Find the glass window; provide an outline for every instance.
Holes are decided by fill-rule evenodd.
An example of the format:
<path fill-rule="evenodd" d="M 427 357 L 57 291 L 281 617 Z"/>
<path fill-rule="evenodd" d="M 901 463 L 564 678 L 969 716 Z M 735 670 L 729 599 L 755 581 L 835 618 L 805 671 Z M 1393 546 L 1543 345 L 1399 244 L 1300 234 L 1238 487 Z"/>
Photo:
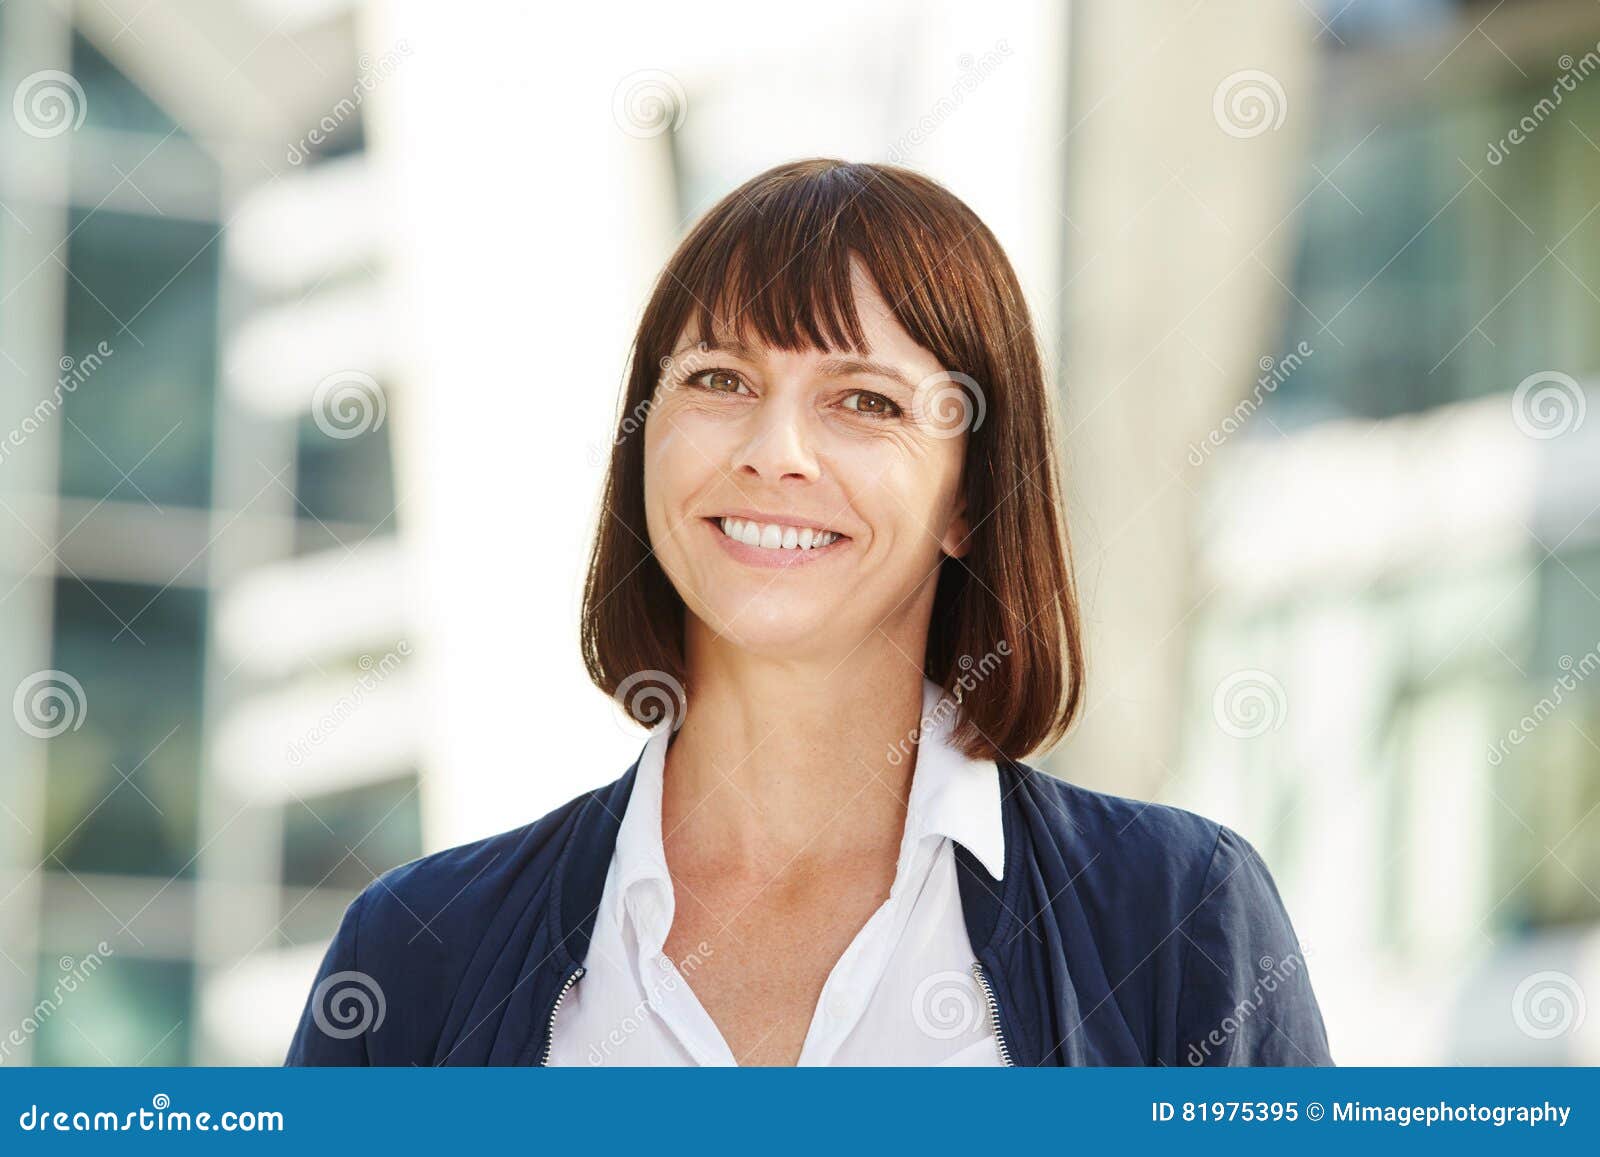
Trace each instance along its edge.
<path fill-rule="evenodd" d="M 39 962 L 36 1005 L 30 1016 L 34 1024 L 34 1064 L 52 1066 L 171 1066 L 187 1064 L 190 1045 L 190 996 L 194 970 L 188 962 L 150 961 L 115 955 L 90 965 L 83 956 L 51 956 Z"/>
<path fill-rule="evenodd" d="M 196 837 L 204 595 L 194 590 L 61 579 L 55 587 L 53 668 L 74 678 L 82 691 L 56 680 L 75 701 L 73 724 L 49 740 L 45 845 L 62 864 L 74 871 L 158 875 L 192 874 Z M 63 719 L 54 714 L 52 731 Z"/>
<path fill-rule="evenodd" d="M 84 90 L 86 100 L 85 124 L 102 129 L 165 135 L 177 126 L 142 90 L 136 86 L 87 40 L 75 33 L 72 42 L 70 71 Z"/>
<path fill-rule="evenodd" d="M 61 404 L 61 491 L 72 496 L 140 503 L 203 506 L 208 501 L 217 337 L 218 247 L 215 227 L 208 224 L 101 211 L 74 211 L 67 249 L 66 318 L 63 357 L 72 358 L 80 379 Z"/>
<path fill-rule="evenodd" d="M 339 546 L 353 546 L 371 534 L 394 532 L 396 500 L 389 433 L 393 417 L 389 396 L 384 395 L 382 420 L 352 437 L 333 437 L 323 431 L 309 415 L 302 418 L 297 430 L 298 446 L 295 482 L 298 519 L 297 550 L 311 553 Z"/>
<path fill-rule="evenodd" d="M 283 849 L 284 883 L 300 887 L 328 887 L 356 891 L 368 885 L 375 875 L 421 855 L 420 800 L 414 773 L 397 779 L 286 805 Z"/>

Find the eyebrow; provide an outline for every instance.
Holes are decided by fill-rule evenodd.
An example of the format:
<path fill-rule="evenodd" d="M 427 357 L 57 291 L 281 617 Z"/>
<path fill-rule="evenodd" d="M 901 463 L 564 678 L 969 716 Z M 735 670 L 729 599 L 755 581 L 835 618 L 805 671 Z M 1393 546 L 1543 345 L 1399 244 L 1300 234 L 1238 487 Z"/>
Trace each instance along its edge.
<path fill-rule="evenodd" d="M 819 366 L 820 372 L 831 377 L 865 375 L 882 377 L 898 384 L 908 391 L 915 391 L 915 386 L 901 370 L 888 363 L 858 357 L 836 356 L 824 359 Z M 749 360 L 755 360 L 755 351 L 738 338 L 729 337 L 704 343 L 706 353 L 723 352 Z M 676 357 L 698 348 L 701 343 L 694 342 L 684 346 L 672 356 Z"/>

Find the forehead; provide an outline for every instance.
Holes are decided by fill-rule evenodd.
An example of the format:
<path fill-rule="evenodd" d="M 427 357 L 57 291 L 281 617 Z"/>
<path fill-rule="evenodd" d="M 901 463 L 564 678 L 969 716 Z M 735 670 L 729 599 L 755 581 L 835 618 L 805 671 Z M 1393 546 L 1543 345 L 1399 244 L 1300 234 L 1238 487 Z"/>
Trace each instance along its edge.
<path fill-rule="evenodd" d="M 820 317 L 812 320 L 812 326 L 797 325 L 791 334 L 768 334 L 751 313 L 734 303 L 718 314 L 708 332 L 699 311 L 691 313 L 680 330 L 675 350 L 691 349 L 700 344 L 754 360 L 771 360 L 788 356 L 809 361 L 842 354 L 894 363 L 922 376 L 942 368 L 934 354 L 921 346 L 896 318 L 892 304 L 884 298 L 859 258 L 851 258 L 848 285 L 848 307 L 855 317 L 859 340 L 853 339 L 848 332 L 828 335 Z M 823 331 L 820 335 L 807 335 L 808 327 Z"/>

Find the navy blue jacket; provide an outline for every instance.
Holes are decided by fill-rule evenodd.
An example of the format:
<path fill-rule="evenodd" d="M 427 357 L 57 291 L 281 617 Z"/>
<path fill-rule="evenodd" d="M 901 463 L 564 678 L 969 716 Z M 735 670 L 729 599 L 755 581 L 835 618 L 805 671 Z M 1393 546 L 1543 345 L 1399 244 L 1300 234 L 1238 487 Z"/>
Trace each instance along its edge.
<path fill-rule="evenodd" d="M 1185 811 L 1091 792 L 1017 763 L 1000 763 L 1006 864 L 999 882 L 957 845 L 959 888 L 979 980 L 997 1020 L 1003 1057 L 1017 1065 L 1321 1065 L 1333 1063 L 1303 955 L 1274 883 L 1254 848 L 1232 830 Z M 324 959 L 287 1057 L 290 1065 L 537 1065 L 545 1061 L 560 1000 L 581 975 L 621 818 L 634 782 L 635 765 L 620 780 L 571 801 L 527 826 L 405 864 L 376 879 L 350 905 Z"/>

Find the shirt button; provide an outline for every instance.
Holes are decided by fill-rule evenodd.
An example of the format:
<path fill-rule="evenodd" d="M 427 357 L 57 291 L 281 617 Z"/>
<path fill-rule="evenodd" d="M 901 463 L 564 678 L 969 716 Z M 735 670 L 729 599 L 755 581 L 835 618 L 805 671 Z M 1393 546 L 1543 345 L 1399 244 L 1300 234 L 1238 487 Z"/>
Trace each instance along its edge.
<path fill-rule="evenodd" d="M 849 1014 L 849 1004 L 842 995 L 836 994 L 829 997 L 827 1003 L 827 1010 L 830 1016 L 836 1019 L 843 1019 Z"/>

